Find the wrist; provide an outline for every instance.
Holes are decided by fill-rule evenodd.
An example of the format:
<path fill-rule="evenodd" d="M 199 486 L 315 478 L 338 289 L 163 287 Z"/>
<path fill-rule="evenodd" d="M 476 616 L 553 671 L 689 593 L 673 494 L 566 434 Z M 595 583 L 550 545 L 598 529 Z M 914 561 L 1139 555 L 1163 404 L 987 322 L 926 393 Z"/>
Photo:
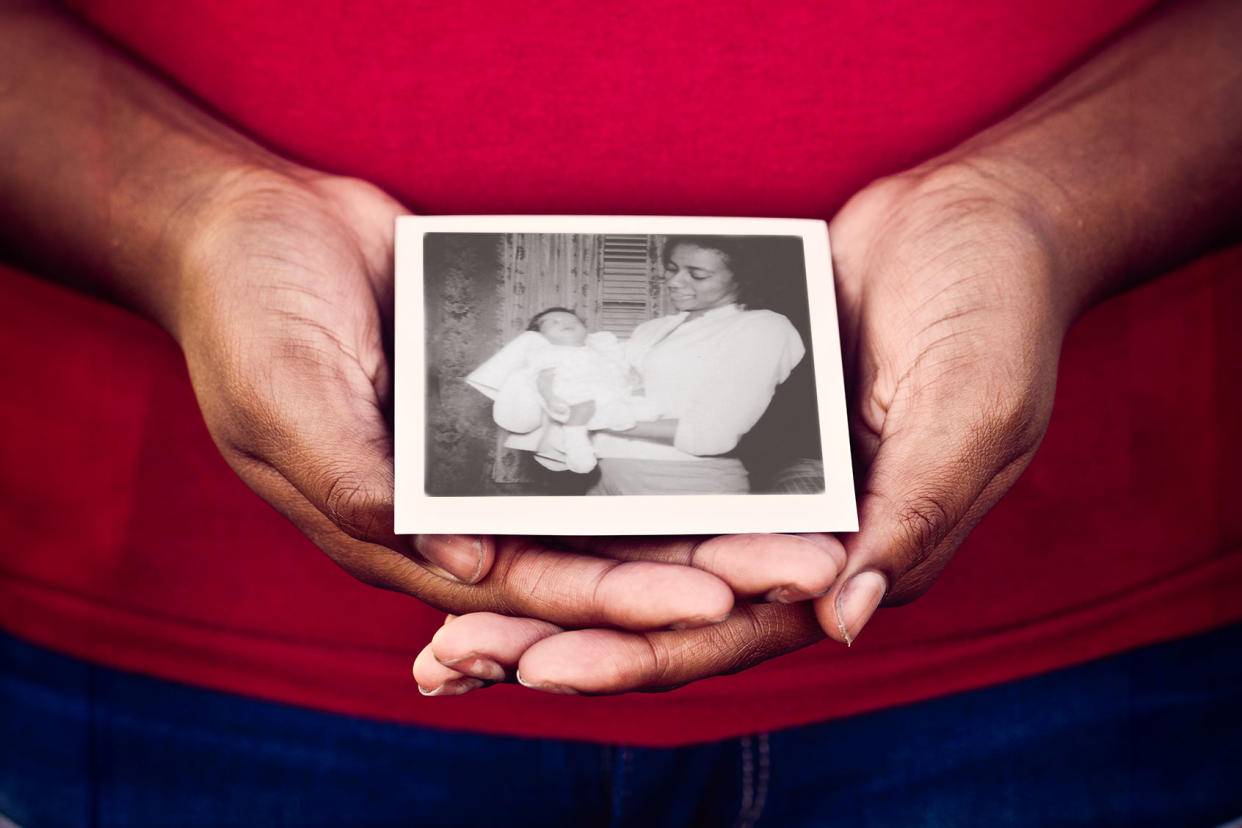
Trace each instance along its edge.
<path fill-rule="evenodd" d="M 1242 6 L 1228 0 L 1201 0 L 1193 2 L 1159 4 L 1134 28 L 1018 112 L 943 156 L 942 163 L 973 166 L 1018 196 L 1043 239 L 1056 285 L 1072 320 L 1098 300 L 1171 270 L 1216 245 L 1238 239 L 1242 186 L 1242 109 L 1234 105 L 1242 90 L 1237 54 L 1242 42 Z"/>
<path fill-rule="evenodd" d="M 1099 232 L 1098 223 L 1088 214 L 1088 205 L 1074 197 L 1074 188 L 1059 179 L 1066 170 L 1039 163 L 1048 155 L 1015 142 L 1017 146 L 988 142 L 986 133 L 979 141 L 963 146 L 960 156 L 947 158 L 947 163 L 953 174 L 970 179 L 998 205 L 1011 223 L 1015 234 L 1024 236 L 1036 267 L 1031 271 L 1044 281 L 1043 295 L 1062 334 L 1088 309 L 1118 289 L 1115 271 L 1102 257 L 1101 251 L 1106 245 L 1092 235 Z"/>
<path fill-rule="evenodd" d="M 1039 163 L 1045 155 L 1017 141 L 1008 144 L 1003 138 L 991 141 L 986 133 L 932 163 L 936 176 L 943 176 L 979 200 L 990 204 L 996 221 L 1007 228 L 1010 239 L 1021 239 L 1033 266 L 1027 274 L 1043 283 L 1041 292 L 1059 327 L 1065 332 L 1082 313 L 1117 289 L 1115 274 L 1099 254 L 1103 246 L 1092 234 L 1099 232 L 1098 223 L 1086 214 L 1088 206 L 1073 196 L 1074 188 L 1059 179 L 1064 170 Z"/>
<path fill-rule="evenodd" d="M 1049 219 L 1049 204 L 1025 171 L 1008 168 L 1004 162 L 983 156 L 945 155 L 907 171 L 875 182 L 858 195 L 835 217 L 832 228 L 834 255 L 849 272 L 865 273 L 868 250 L 883 246 L 898 250 L 908 266 L 888 269 L 882 274 L 885 286 L 861 284 L 844 286 L 847 303 L 858 300 L 847 295 L 855 291 L 870 292 L 883 289 L 903 296 L 927 291 L 929 274 L 944 282 L 931 299 L 942 295 L 968 299 L 969 309 L 1012 316 L 1024 328 L 1059 342 L 1083 305 L 1082 285 L 1067 277 L 1063 259 L 1059 255 L 1059 227 Z M 963 293 L 955 282 L 969 276 L 969 290 Z M 968 307 L 941 308 L 944 313 L 961 313 Z M 873 230 L 883 228 L 878 237 Z"/>
<path fill-rule="evenodd" d="M 205 310 L 216 306 L 234 278 L 244 278 L 248 268 L 229 267 L 264 240 L 294 228 L 296 211 L 313 204 L 318 211 L 324 195 L 317 190 L 317 183 L 330 177 L 277 159 L 234 159 L 223 162 L 186 183 L 180 208 L 170 218 L 162 252 L 156 257 L 164 263 L 162 289 L 152 291 L 146 311 L 183 345 Z"/>

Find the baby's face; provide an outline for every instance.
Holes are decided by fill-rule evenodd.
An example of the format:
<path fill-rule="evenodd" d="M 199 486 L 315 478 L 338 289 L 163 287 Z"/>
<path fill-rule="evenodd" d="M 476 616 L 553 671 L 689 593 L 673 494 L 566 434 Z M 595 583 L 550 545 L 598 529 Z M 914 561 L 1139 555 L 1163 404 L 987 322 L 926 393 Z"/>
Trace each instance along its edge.
<path fill-rule="evenodd" d="M 586 326 L 577 316 L 571 313 L 557 311 L 544 316 L 539 322 L 539 332 L 552 343 L 558 345 L 580 345 L 584 344 L 587 334 Z"/>

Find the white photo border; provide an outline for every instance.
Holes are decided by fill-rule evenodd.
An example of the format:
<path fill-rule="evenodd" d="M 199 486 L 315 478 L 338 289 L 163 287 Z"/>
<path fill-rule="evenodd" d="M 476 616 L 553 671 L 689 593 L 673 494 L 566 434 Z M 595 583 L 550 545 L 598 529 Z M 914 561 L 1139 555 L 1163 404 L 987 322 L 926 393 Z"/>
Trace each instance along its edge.
<path fill-rule="evenodd" d="M 849 442 L 832 264 L 826 222 L 806 219 L 679 217 L 527 216 L 405 216 L 397 219 L 395 250 L 395 531 L 400 534 L 624 535 L 722 534 L 761 532 L 856 532 L 858 525 Z M 803 242 L 825 487 L 819 494 L 584 496 L 430 496 L 426 494 L 426 359 L 423 237 L 428 233 L 699 235 L 799 236 Z"/>

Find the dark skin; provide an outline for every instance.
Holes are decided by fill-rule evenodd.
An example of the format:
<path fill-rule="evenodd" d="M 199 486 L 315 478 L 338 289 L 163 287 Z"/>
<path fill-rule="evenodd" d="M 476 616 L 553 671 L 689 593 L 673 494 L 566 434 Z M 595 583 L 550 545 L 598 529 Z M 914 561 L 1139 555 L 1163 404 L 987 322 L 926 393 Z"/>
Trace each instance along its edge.
<path fill-rule="evenodd" d="M 453 693 L 518 676 L 544 690 L 602 693 L 667 687 L 739 669 L 827 636 L 844 642 L 858 635 L 879 604 L 912 601 L 930 586 L 965 536 L 1026 467 L 1047 425 L 1061 340 L 1073 320 L 1095 302 L 1236 234 L 1242 181 L 1242 7 L 1216 0 L 1168 5 L 1015 115 L 937 159 L 869 186 L 846 205 L 831 224 L 855 447 L 863 466 L 859 533 L 846 537 L 740 536 L 699 539 L 598 539 L 556 549 L 525 539 L 393 535 L 391 438 L 382 414 L 391 389 L 382 333 L 391 315 L 392 219 L 405 210 L 373 186 L 298 166 L 259 147 L 109 48 L 49 2 L 0 2 L 0 229 L 7 247 L 38 272 L 113 298 L 163 325 L 183 349 L 207 426 L 226 460 L 255 491 L 289 518 L 347 572 L 370 584 L 407 593 L 456 615 L 415 663 L 415 677 L 427 692 Z"/>

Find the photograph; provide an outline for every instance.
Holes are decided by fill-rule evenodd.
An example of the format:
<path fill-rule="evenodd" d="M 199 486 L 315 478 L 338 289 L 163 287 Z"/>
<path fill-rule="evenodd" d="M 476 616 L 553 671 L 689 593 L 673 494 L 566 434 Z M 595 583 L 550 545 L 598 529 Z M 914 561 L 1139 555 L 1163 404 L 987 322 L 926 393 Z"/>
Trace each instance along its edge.
<path fill-rule="evenodd" d="M 843 388 L 825 226 L 816 222 L 732 219 L 469 218 L 401 219 L 398 246 L 397 472 L 398 526 L 425 526 L 441 510 L 469 502 L 470 518 L 506 526 L 511 512 L 526 527 L 546 508 L 544 535 L 563 532 L 566 503 L 583 516 L 581 532 L 604 525 L 584 512 L 600 512 L 611 533 L 694 532 L 702 514 L 719 514 L 723 501 L 750 527 L 789 531 L 853 518 L 853 487 L 843 412 Z M 406 395 L 406 382 L 422 377 L 425 389 Z M 416 350 L 415 321 L 422 316 L 421 356 Z M 622 496 L 624 502 L 599 502 L 595 496 Z M 422 430 L 414 423 L 421 399 Z M 407 266 L 420 263 L 421 279 Z"/>

